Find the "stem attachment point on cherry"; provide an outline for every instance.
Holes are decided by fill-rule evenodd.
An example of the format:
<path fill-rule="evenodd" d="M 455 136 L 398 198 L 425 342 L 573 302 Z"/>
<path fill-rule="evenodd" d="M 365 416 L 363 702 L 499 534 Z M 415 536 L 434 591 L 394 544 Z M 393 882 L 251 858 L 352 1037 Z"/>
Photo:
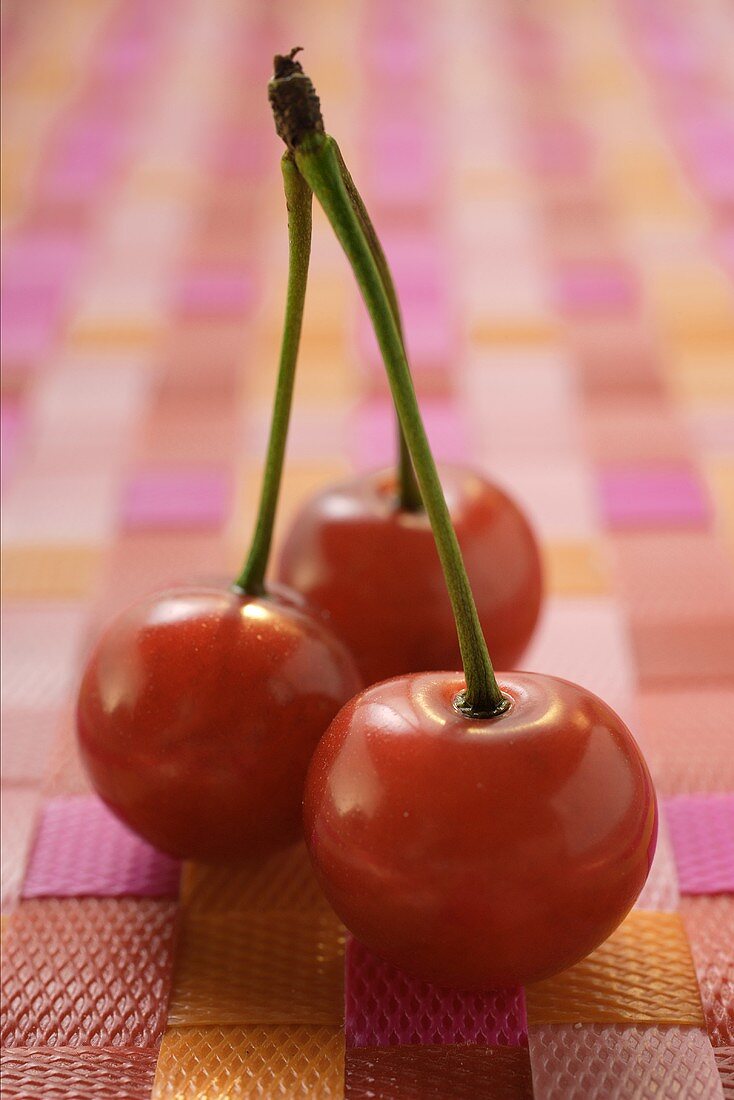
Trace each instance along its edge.
<path fill-rule="evenodd" d="M 500 717 L 509 712 L 513 704 L 512 699 L 501 691 L 502 700 L 487 711 L 481 709 L 467 699 L 467 691 L 463 690 L 453 697 L 452 704 L 454 709 L 469 719 L 476 720 L 492 720 Z"/>

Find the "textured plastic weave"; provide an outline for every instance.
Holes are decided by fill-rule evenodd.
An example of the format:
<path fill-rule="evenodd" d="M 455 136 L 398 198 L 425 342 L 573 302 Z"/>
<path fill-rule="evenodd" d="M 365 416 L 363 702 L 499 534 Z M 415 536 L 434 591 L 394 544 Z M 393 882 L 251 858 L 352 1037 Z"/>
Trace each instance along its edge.
<path fill-rule="evenodd" d="M 37 788 L 17 787 L 4 788 L 0 802 L 0 890 L 2 911 L 7 913 L 15 904 L 20 894 L 24 872 L 36 825 L 36 817 L 40 804 Z"/>
<path fill-rule="evenodd" d="M 26 606 L 16 603 L 4 609 L 2 619 L 2 683 L 3 705 L 8 708 L 45 710 L 64 704 L 74 681 L 77 653 L 86 619 L 85 611 L 75 604 L 47 605 L 35 603 Z"/>
<path fill-rule="evenodd" d="M 374 1100 L 378 1097 L 387 1100 L 470 1100 L 532 1100 L 533 1090 L 528 1052 L 524 1048 L 444 1045 L 414 1045 L 394 1047 L 370 1047 L 346 1050 L 346 1100 Z"/>
<path fill-rule="evenodd" d="M 530 1049 L 535 1100 L 658 1100 L 662 1097 L 680 1097 L 686 1100 L 714 1100 L 721 1095 L 717 1066 L 705 1033 L 698 1028 L 584 1025 L 552 1024 L 531 1030 Z"/>
<path fill-rule="evenodd" d="M 29 1100 L 41 1096 L 46 1100 L 121 1100 L 148 1100 L 151 1094 L 158 1051 L 147 1049 L 55 1046 L 44 1047 L 5 1049 L 0 1057 L 3 1096 L 8 1100 Z"/>
<path fill-rule="evenodd" d="M 118 826 L 56 799 L 92 795 L 74 743 L 73 700 L 84 655 L 107 619 L 144 593 L 179 582 L 234 575 L 252 531 L 280 340 L 286 256 L 277 144 L 263 91 L 269 59 L 289 41 L 301 9 L 242 0 L 8 2 L 0 4 L 3 46 L 3 464 L 3 1030 L 4 1094 L 26 1097 L 149 1097 L 159 1044 L 156 1095 L 211 1100 L 240 1097 L 396 1100 L 531 1100 L 734 1100 L 734 893 L 724 893 L 731 847 L 708 798 L 734 792 L 734 371 L 734 197 L 730 14 L 724 0 L 697 6 L 668 0 L 425 5 L 409 0 L 309 4 L 308 20 L 327 31 L 306 61 L 376 224 L 399 289 L 407 342 L 429 437 L 440 460 L 466 462 L 507 489 L 531 518 L 542 544 L 546 574 L 544 616 L 523 665 L 583 683 L 622 714 L 648 757 L 663 815 L 652 873 L 625 928 L 578 968 L 529 990 L 530 1047 L 486 1044 L 526 1041 L 520 994 L 449 994 L 385 975 L 379 962 L 347 970 L 347 1023 L 377 1045 L 345 1049 L 343 938 L 300 848 L 233 871 L 186 865 L 177 905 L 173 871 L 142 845 L 134 857 Z M 295 507 L 326 483 L 394 461 L 394 424 L 381 360 L 337 241 L 316 226 L 294 414 L 276 538 L 282 538 Z M 169 1027 L 167 1001 L 175 968 L 179 1011 L 207 1022 Z M 26 893 L 111 895 L 18 900 L 25 877 Z"/>
<path fill-rule="evenodd" d="M 731 670 L 734 665 L 734 615 L 722 612 L 708 618 L 663 618 L 638 623 L 632 622 L 631 638 L 640 681 L 643 687 L 657 689 L 664 685 L 676 689 L 685 678 L 702 686 L 720 687 L 731 682 Z"/>
<path fill-rule="evenodd" d="M 177 897 L 181 866 L 178 862 L 152 848 L 121 824 L 97 798 L 52 799 L 44 806 L 23 886 L 23 897 L 125 896 Z"/>
<path fill-rule="evenodd" d="M 417 1044 L 438 1044 L 481 1043 L 488 1046 L 522 1046 L 527 1044 L 527 1025 L 523 991 L 518 989 L 479 992 L 447 990 L 419 980 L 381 960 L 360 943 L 350 938 L 347 948 L 346 967 L 346 1034 L 348 1047 L 375 1047 Z"/>
<path fill-rule="evenodd" d="M 734 688 L 707 689 L 692 688 L 644 692 L 640 695 L 640 732 L 644 737 L 646 756 L 653 773 L 659 795 L 699 794 L 734 790 L 734 754 L 731 750 L 731 731 L 734 727 Z M 691 738 L 695 740 L 696 752 L 691 752 Z"/>
<path fill-rule="evenodd" d="M 80 756 L 73 716 L 67 712 L 61 717 L 58 733 L 48 757 L 43 782 L 43 790 L 46 797 L 91 794 L 92 787 Z"/>
<path fill-rule="evenodd" d="M 37 784 L 44 774 L 50 752 L 60 721 L 59 713 L 55 710 L 41 711 L 31 709 L 15 711 L 3 711 L 2 723 L 3 735 L 0 741 L 1 770 L 4 783 Z"/>
<path fill-rule="evenodd" d="M 689 938 L 700 990 L 709 1037 L 714 1046 L 734 1046 L 734 896 L 721 896 L 712 897 L 688 897 L 681 900 L 681 914 Z"/>
<path fill-rule="evenodd" d="M 164 1028 L 172 965 L 175 907 L 174 903 L 145 899 L 36 899 L 23 902 L 13 915 L 3 940 L 2 1005 L 2 1042 L 4 1046 L 52 1046 L 149 1047 L 156 1044 Z"/>
<path fill-rule="evenodd" d="M 666 800 L 665 809 L 674 850 L 681 894 L 713 894 L 723 892 L 734 892 L 734 794 L 713 794 L 705 796 L 682 796 Z"/>
<path fill-rule="evenodd" d="M 169 1025 L 237 1024 L 304 1024 L 341 1025 L 344 1013 L 344 933 L 334 916 L 293 912 L 208 914 L 188 913 L 183 918 L 177 955 L 175 979 L 169 1011 Z"/>
<path fill-rule="evenodd" d="M 199 1100 L 203 1097 L 257 1098 L 271 1100 L 277 1097 L 322 1100 L 341 1100 L 344 1094 L 344 1039 L 342 1029 L 312 1026 L 248 1027 L 175 1027 L 168 1030 L 163 1040 L 153 1090 L 153 1100 Z"/>
<path fill-rule="evenodd" d="M 720 614 L 723 609 L 734 610 L 734 583 L 731 576 L 731 568 L 724 549 L 711 533 L 678 533 L 674 540 L 664 533 L 657 532 L 624 536 L 616 539 L 614 545 L 618 579 L 626 596 L 631 616 L 637 621 L 652 621 L 661 616 L 671 619 L 693 616 L 700 619 Z M 697 577 L 696 585 L 689 584 L 691 575 Z"/>
<path fill-rule="evenodd" d="M 219 867 L 190 863 L 185 864 L 181 884 L 181 903 L 189 912 L 222 913 L 252 910 L 265 911 L 279 910 L 292 911 L 330 911 L 316 880 L 305 847 L 297 845 L 262 860 L 236 867 Z"/>
<path fill-rule="evenodd" d="M 714 1055 L 721 1080 L 725 1100 L 734 1100 L 734 1047 L 721 1047 L 714 1050 Z"/>
<path fill-rule="evenodd" d="M 689 945 L 680 914 L 633 911 L 615 933 L 592 954 L 571 968 L 554 977 L 526 987 L 528 1019 L 530 1024 L 613 1022 L 683 1024 L 703 1026 L 701 1003 Z"/>

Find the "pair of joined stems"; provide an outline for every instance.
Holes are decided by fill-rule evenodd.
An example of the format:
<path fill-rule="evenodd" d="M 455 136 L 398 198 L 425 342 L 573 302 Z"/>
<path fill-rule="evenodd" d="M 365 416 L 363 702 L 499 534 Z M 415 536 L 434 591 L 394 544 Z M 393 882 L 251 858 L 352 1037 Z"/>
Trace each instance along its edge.
<path fill-rule="evenodd" d="M 398 304 L 388 266 L 371 222 L 335 141 L 321 130 L 311 129 L 283 156 L 282 167 L 288 211 L 290 261 L 284 332 L 275 401 L 259 510 L 251 550 L 235 585 L 250 594 L 262 594 L 284 458 L 310 253 L 312 193 L 318 198 L 348 259 L 365 301 L 383 358 L 401 430 L 402 475 L 416 473 L 415 502 L 425 507 L 433 532 L 455 619 L 467 688 L 456 697 L 455 707 L 471 718 L 493 718 L 506 711 L 508 703 L 497 684 L 458 543 L 420 413 L 403 341 Z"/>
<path fill-rule="evenodd" d="M 282 157 L 281 166 L 288 219 L 289 254 L 286 305 L 278 375 L 256 525 L 248 556 L 234 585 L 250 595 L 259 595 L 265 592 L 264 581 L 271 548 L 291 411 L 310 260 L 312 231 L 312 191 L 297 168 L 293 154 L 289 151 Z M 386 259 L 367 211 L 338 148 L 334 142 L 343 180 L 381 275 L 402 340 L 402 330 L 398 302 Z M 405 511 L 419 511 L 422 507 L 422 500 L 405 437 L 398 420 L 398 467 L 399 507 Z"/>

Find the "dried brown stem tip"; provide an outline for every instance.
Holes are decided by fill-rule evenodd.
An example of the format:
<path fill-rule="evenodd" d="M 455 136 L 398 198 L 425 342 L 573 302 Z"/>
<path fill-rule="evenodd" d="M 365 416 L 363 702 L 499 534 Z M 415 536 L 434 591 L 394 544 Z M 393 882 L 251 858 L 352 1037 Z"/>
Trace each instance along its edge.
<path fill-rule="evenodd" d="M 307 134 L 324 131 L 319 99 L 311 80 L 303 71 L 301 64 L 294 59 L 302 47 L 296 47 L 287 55 L 276 55 L 274 59 L 274 75 L 268 86 L 268 97 L 274 114 L 276 130 L 289 149 L 294 150 Z"/>

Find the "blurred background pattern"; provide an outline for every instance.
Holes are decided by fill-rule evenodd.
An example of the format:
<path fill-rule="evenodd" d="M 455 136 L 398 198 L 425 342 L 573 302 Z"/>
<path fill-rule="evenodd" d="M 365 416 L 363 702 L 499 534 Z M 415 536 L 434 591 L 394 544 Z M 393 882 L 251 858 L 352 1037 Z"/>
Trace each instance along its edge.
<path fill-rule="evenodd" d="M 4 0 L 3 7 L 3 660 L 2 855 L 4 1088 L 9 1096 L 233 1096 L 538 1097 L 734 1097 L 734 197 L 734 9 L 724 0 L 491 1 L 337 0 Z M 382 237 L 402 299 L 415 380 L 438 458 L 477 465 L 525 505 L 543 540 L 549 600 L 526 666 L 565 676 L 593 689 L 626 717 L 647 752 L 662 803 L 663 828 L 652 878 L 635 911 L 608 944 L 567 974 L 524 991 L 450 996 L 397 974 L 349 942 L 315 893 L 302 852 L 229 876 L 163 859 L 114 823 L 91 794 L 76 757 L 70 711 L 81 659 L 102 622 L 137 596 L 176 579 L 234 574 L 248 539 L 266 439 L 285 289 L 286 231 L 276 139 L 265 94 L 272 56 L 297 44 Z M 280 528 L 307 493 L 348 471 L 392 462 L 393 420 L 379 360 L 345 262 L 319 214 Z"/>

